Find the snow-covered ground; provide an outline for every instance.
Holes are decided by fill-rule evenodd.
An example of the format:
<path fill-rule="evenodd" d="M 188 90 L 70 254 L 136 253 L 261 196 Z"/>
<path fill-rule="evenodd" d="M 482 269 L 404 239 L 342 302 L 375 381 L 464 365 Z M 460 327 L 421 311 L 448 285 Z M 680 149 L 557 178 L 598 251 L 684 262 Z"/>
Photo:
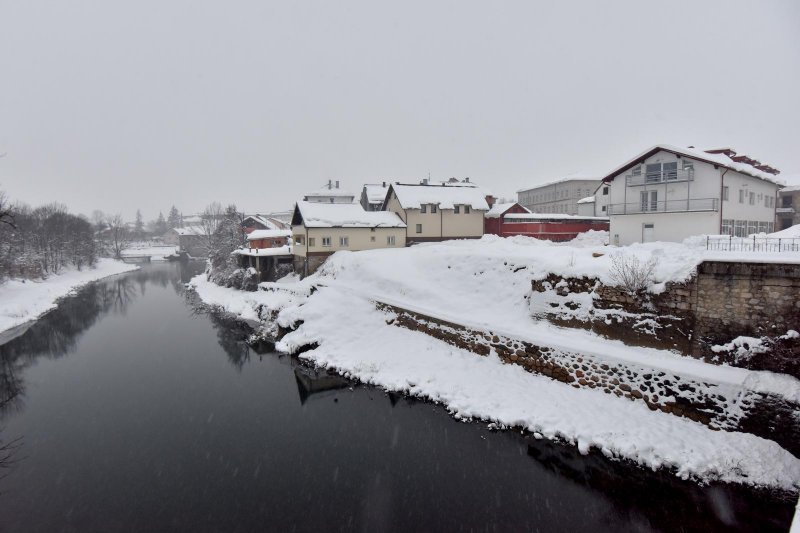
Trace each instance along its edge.
<path fill-rule="evenodd" d="M 12 279 L 0 284 L 0 333 L 35 319 L 57 306 L 57 300 L 72 293 L 87 283 L 120 273 L 136 270 L 137 266 L 106 258 L 99 258 L 95 268 L 85 268 L 81 270 L 68 270 L 56 275 L 52 275 L 44 280 L 22 280 Z"/>
<path fill-rule="evenodd" d="M 773 442 L 749 434 L 711 430 L 701 424 L 649 409 L 643 402 L 633 402 L 595 390 L 576 389 L 511 365 L 504 365 L 495 355 L 480 357 L 423 334 L 386 324 L 392 314 L 376 309 L 377 300 L 477 329 L 490 331 L 541 345 L 618 361 L 634 361 L 720 383 L 730 383 L 800 401 L 800 381 L 787 376 L 708 364 L 664 350 L 631 347 L 584 331 L 568 330 L 532 319 L 528 299 L 531 279 L 540 279 L 552 272 L 568 276 L 593 276 L 607 281 L 611 267 L 610 254 L 623 253 L 657 261 L 655 276 L 658 283 L 688 278 L 707 251 L 691 244 L 651 243 L 618 249 L 601 245 L 601 235 L 588 235 L 565 246 L 522 237 L 505 239 L 489 236 L 477 241 L 451 241 L 408 248 L 336 253 L 316 275 L 298 282 L 260 284 L 263 290 L 251 294 L 217 287 L 198 275 L 191 283 L 203 301 L 253 321 L 271 311 L 281 326 L 300 326 L 281 340 L 278 348 L 290 352 L 314 342 L 318 348 L 302 353 L 301 357 L 390 390 L 404 391 L 442 403 L 457 417 L 482 419 L 506 426 L 521 426 L 548 438 L 560 438 L 578 445 L 583 452 L 594 446 L 608 456 L 629 458 L 649 467 L 673 466 L 680 476 L 708 480 L 714 479 L 794 489 L 800 488 L 800 461 Z"/>

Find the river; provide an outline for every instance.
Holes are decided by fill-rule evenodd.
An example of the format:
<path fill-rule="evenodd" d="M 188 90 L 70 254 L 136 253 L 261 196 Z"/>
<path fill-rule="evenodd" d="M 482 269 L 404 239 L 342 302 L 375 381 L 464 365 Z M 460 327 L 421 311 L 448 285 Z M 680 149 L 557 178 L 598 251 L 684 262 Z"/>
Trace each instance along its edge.
<path fill-rule="evenodd" d="M 703 486 L 593 454 L 582 457 L 574 447 L 508 431 L 490 431 L 485 423 L 455 421 L 443 407 L 355 383 L 308 367 L 292 356 L 256 352 L 244 342 L 247 332 L 237 323 L 199 310 L 182 285 L 204 265 L 167 263 L 152 265 L 90 285 L 0 348 L 0 439 L 10 448 L 10 466 L 0 471 L 0 528 L 6 532 L 225 531 L 425 530 L 450 531 L 470 530 L 561 531 L 787 530 L 794 504 L 773 494 L 736 486 Z"/>

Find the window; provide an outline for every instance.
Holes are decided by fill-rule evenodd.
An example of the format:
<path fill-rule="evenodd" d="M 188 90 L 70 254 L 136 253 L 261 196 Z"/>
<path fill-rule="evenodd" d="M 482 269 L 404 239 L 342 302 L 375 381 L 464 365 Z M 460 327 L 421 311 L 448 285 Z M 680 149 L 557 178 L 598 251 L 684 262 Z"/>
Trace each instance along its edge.
<path fill-rule="evenodd" d="M 375 236 L 374 235 L 370 237 L 370 242 L 375 242 L 376 240 Z"/>
<path fill-rule="evenodd" d="M 650 183 L 654 183 L 677 180 L 677 162 L 666 162 L 664 163 L 652 163 L 646 165 L 646 171 L 645 182 Z"/>
<path fill-rule="evenodd" d="M 341 247 L 348 247 L 349 245 L 349 237 L 345 236 L 343 236 L 339 238 L 339 242 Z"/>
<path fill-rule="evenodd" d="M 744 195 L 745 191 L 741 189 L 739 191 L 739 203 L 744 203 Z"/>
<path fill-rule="evenodd" d="M 310 238 L 308 239 L 309 245 L 309 247 L 314 247 L 315 245 L 315 238 Z"/>
<path fill-rule="evenodd" d="M 460 212 L 460 206 L 458 205 L 454 205 L 454 213 L 457 214 Z"/>
<path fill-rule="evenodd" d="M 640 191 L 640 197 L 641 211 L 657 211 L 657 191 Z"/>
<path fill-rule="evenodd" d="M 721 234 L 726 235 L 733 235 L 733 220 L 729 219 L 723 219 L 722 221 Z"/>
<path fill-rule="evenodd" d="M 677 162 L 668 162 L 662 164 L 663 179 L 668 181 L 677 180 L 678 177 L 677 172 Z"/>
<path fill-rule="evenodd" d="M 693 161 L 685 159 L 683 159 L 682 162 L 682 169 L 687 170 L 693 170 Z"/>
<path fill-rule="evenodd" d="M 661 163 L 656 163 L 654 164 L 646 164 L 646 170 L 645 181 L 648 183 L 656 183 L 661 181 Z"/>
<path fill-rule="evenodd" d="M 768 231 L 767 222 L 760 222 L 762 221 L 758 222 L 758 232 L 761 233 L 767 233 Z"/>
<path fill-rule="evenodd" d="M 729 187 L 727 186 L 723 186 L 723 190 L 722 192 L 724 201 L 728 201 L 729 199 Z"/>
<path fill-rule="evenodd" d="M 774 230 L 774 223 L 772 222 L 768 222 L 767 225 L 767 233 L 772 233 Z"/>
<path fill-rule="evenodd" d="M 757 233 L 758 229 L 758 223 L 755 221 L 748 221 L 747 224 L 747 235 L 751 235 Z"/>
<path fill-rule="evenodd" d="M 322 240 L 322 246 L 325 247 L 330 247 L 331 245 L 331 237 L 323 237 Z"/>
<path fill-rule="evenodd" d="M 437 213 L 437 205 L 435 204 L 431 204 L 431 213 L 433 214 Z"/>
<path fill-rule="evenodd" d="M 395 244 L 395 236 L 391 235 L 392 236 L 387 236 L 386 240 L 388 246 L 394 246 Z"/>
<path fill-rule="evenodd" d="M 608 195 L 609 193 L 609 187 L 605 186 L 607 187 L 603 187 L 602 191 L 602 195 Z"/>
<path fill-rule="evenodd" d="M 781 203 L 782 203 L 781 207 L 788 208 L 792 207 L 792 197 L 787 195 L 788 196 L 782 196 L 781 199 Z"/>
<path fill-rule="evenodd" d="M 740 220 L 735 220 L 734 236 L 740 237 L 744 237 L 746 232 L 746 221 Z"/>
<path fill-rule="evenodd" d="M 421 234 L 422 232 L 422 224 L 416 224 L 416 232 L 417 234 Z"/>
<path fill-rule="evenodd" d="M 607 211 L 607 206 L 603 205 L 601 208 L 602 213 Z"/>
<path fill-rule="evenodd" d="M 754 192 L 750 192 L 749 195 L 749 203 L 750 205 L 754 205 L 755 203 L 755 194 Z"/>
<path fill-rule="evenodd" d="M 641 165 L 640 165 L 633 168 L 632 173 L 633 176 L 640 176 L 641 174 Z"/>
<path fill-rule="evenodd" d="M 304 236 L 302 235 L 296 235 L 295 237 L 295 241 L 297 245 L 302 246 L 304 245 Z"/>
<path fill-rule="evenodd" d="M 470 212 L 470 207 L 469 205 L 465 205 L 464 208 L 464 212 L 465 214 L 469 214 Z"/>
<path fill-rule="evenodd" d="M 427 211 L 427 205 L 425 204 L 421 204 L 420 207 L 420 212 L 422 213 L 426 213 Z"/>

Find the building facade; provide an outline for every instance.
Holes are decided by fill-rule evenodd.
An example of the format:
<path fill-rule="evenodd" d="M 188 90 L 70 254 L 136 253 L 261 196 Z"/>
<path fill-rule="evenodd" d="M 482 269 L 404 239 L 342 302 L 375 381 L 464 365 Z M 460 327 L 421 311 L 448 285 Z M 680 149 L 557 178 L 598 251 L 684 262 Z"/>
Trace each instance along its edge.
<path fill-rule="evenodd" d="M 383 248 L 401 248 L 406 246 L 406 225 L 396 214 L 389 212 L 371 212 L 363 210 L 359 204 L 326 204 L 301 201 L 296 204 L 292 220 L 292 235 L 295 271 L 304 276 L 311 274 L 333 253 L 343 250 L 356 251 Z"/>
<path fill-rule="evenodd" d="M 480 238 L 484 233 L 484 215 L 490 209 L 484 193 L 479 187 L 450 185 L 432 185 L 424 184 L 390 184 L 383 210 L 396 214 L 406 225 L 406 243 L 409 245 L 422 242 L 431 242 L 455 239 Z"/>
<path fill-rule="evenodd" d="M 728 149 L 702 151 L 691 148 L 687 149 L 666 145 L 658 145 L 642 153 L 613 171 L 602 180 L 608 187 L 608 212 L 610 219 L 611 244 L 626 245 L 638 242 L 663 241 L 681 241 L 690 236 L 703 234 L 745 236 L 755 233 L 773 231 L 778 184 L 775 179 L 776 170 Z"/>
<path fill-rule="evenodd" d="M 795 225 L 800 224 L 800 185 L 796 186 L 792 186 L 781 189 L 778 194 L 778 204 L 776 210 L 776 231 L 783 230 Z"/>
<path fill-rule="evenodd" d="M 559 214 L 578 215 L 577 202 L 582 199 L 591 196 L 601 183 L 600 177 L 581 176 L 579 177 L 571 177 L 530 188 L 517 191 L 518 203 L 533 213 Z"/>

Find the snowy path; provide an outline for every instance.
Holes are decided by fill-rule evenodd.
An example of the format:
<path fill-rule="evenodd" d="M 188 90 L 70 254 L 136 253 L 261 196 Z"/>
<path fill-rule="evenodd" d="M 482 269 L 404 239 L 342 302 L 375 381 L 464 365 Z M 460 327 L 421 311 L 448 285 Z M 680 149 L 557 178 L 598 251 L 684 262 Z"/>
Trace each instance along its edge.
<path fill-rule="evenodd" d="M 74 270 L 69 270 L 57 275 L 53 275 L 45 280 L 34 281 L 10 280 L 0 284 L 0 333 L 35 319 L 56 307 L 57 300 L 72 293 L 88 283 L 110 276 L 138 269 L 138 266 L 127 264 L 111 259 L 101 258 L 94 269 Z"/>

